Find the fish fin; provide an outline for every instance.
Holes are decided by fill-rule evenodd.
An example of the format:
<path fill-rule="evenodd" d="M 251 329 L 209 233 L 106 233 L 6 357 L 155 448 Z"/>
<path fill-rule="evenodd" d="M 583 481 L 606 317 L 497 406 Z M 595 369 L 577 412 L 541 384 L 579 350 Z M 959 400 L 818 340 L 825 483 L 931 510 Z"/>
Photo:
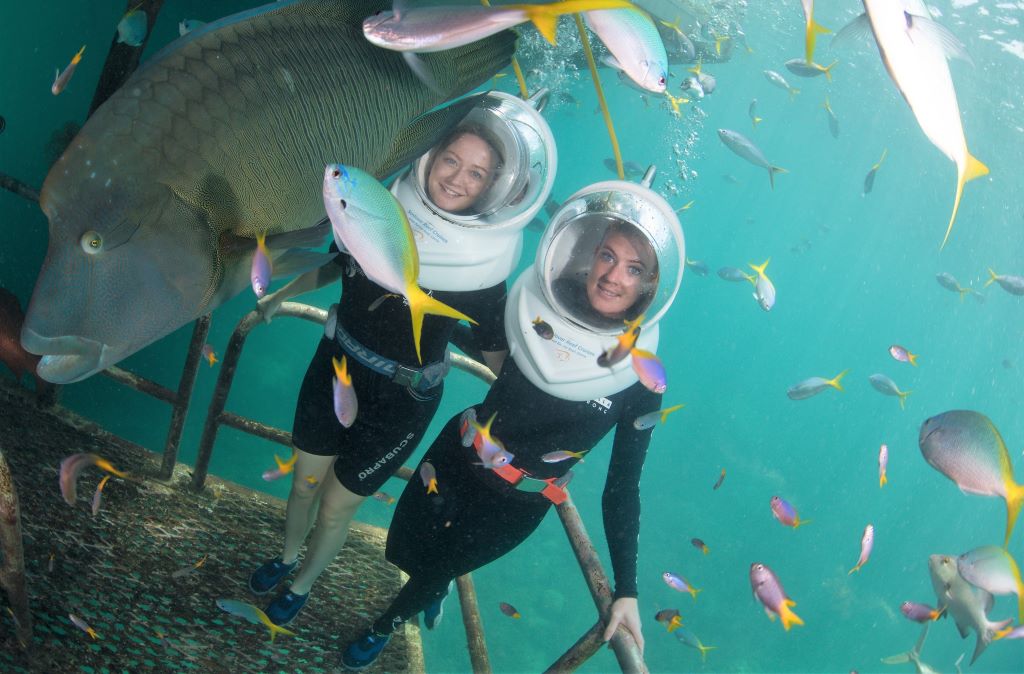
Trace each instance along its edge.
<path fill-rule="evenodd" d="M 852 575 L 855 572 L 859 572 L 859 569 L 860 571 L 862 565 L 859 562 L 857 565 L 852 568 L 848 571 L 848 575 Z"/>
<path fill-rule="evenodd" d="M 789 87 L 789 92 L 791 99 L 795 98 L 796 95 L 800 93 L 800 89 L 795 87 Z"/>
<path fill-rule="evenodd" d="M 916 367 L 917 365 L 916 361 L 918 357 L 918 354 L 914 354 L 907 351 L 908 359 L 911 365 Z"/>
<path fill-rule="evenodd" d="M 805 59 L 808 63 L 812 62 L 813 55 L 816 45 L 817 35 L 822 34 L 831 33 L 831 30 L 820 25 L 812 19 L 810 19 L 806 28 L 805 45 Z"/>
<path fill-rule="evenodd" d="M 604 54 L 600 59 L 601 63 L 617 71 L 624 72 L 624 69 L 620 62 L 616 58 L 610 54 Z"/>
<path fill-rule="evenodd" d="M 760 265 L 755 265 L 751 263 L 748 263 L 748 266 L 752 269 L 757 272 L 759 276 L 763 276 L 765 270 L 769 264 L 771 258 L 768 258 L 765 262 Z"/>
<path fill-rule="evenodd" d="M 823 73 L 825 74 L 827 81 L 831 82 L 832 80 L 831 69 L 838 64 L 839 60 L 834 60 L 829 66 L 825 66 L 821 67 Z"/>
<path fill-rule="evenodd" d="M 1009 476 L 1004 476 L 1004 480 L 1008 481 L 1006 498 L 1007 510 L 1007 523 L 1004 544 L 1003 548 L 1007 548 L 1014 527 L 1021 510 L 1024 505 L 1024 486 L 1013 482 L 1012 472 Z M 1008 458 L 1006 461 L 1008 466 Z"/>
<path fill-rule="evenodd" d="M 796 605 L 796 603 L 789 599 L 784 599 L 779 608 L 779 614 L 784 628 L 787 632 L 793 624 L 804 626 L 804 621 L 789 608 Z"/>
<path fill-rule="evenodd" d="M 412 121 L 397 134 L 393 140 L 389 151 L 373 172 L 377 176 L 386 177 L 411 164 L 414 160 L 436 144 L 462 121 L 465 117 L 482 99 L 484 93 L 465 97 L 451 104 L 426 112 Z"/>
<path fill-rule="evenodd" d="M 549 9 L 542 6 L 531 7 L 525 5 L 524 9 L 529 19 L 551 46 L 556 46 L 556 38 L 558 15 Z"/>
<path fill-rule="evenodd" d="M 907 13 L 911 41 L 921 40 L 939 48 L 947 58 L 959 58 L 973 65 L 975 64 L 967 51 L 965 45 L 948 28 L 928 17 L 914 15 Z"/>
<path fill-rule="evenodd" d="M 789 173 L 786 169 L 776 166 L 769 166 L 768 168 L 771 188 L 774 189 L 774 175 L 777 173 Z"/>
<path fill-rule="evenodd" d="M 940 250 L 945 246 L 952 229 L 953 224 L 955 220 L 962 196 L 964 185 L 971 180 L 988 174 L 989 170 L 986 165 L 981 162 L 967 152 L 965 167 L 958 177 L 953 208 L 950 220 L 943 240 L 940 246 Z"/>
<path fill-rule="evenodd" d="M 758 123 L 759 123 L 764 120 L 763 119 L 763 118 L 755 116 L 756 117 L 752 118 L 753 126 L 756 129 Z"/>
<path fill-rule="evenodd" d="M 911 659 L 910 652 L 907 652 L 895 655 L 886 657 L 881 659 L 882 664 L 899 664 L 909 662 Z"/>
<path fill-rule="evenodd" d="M 987 287 L 997 280 L 998 273 L 997 275 L 992 268 L 988 268 L 988 272 L 990 276 L 989 280 L 985 283 L 983 287 Z"/>
<path fill-rule="evenodd" d="M 323 220 L 311 227 L 272 234 L 266 238 L 267 248 L 273 250 L 284 250 L 294 248 L 313 248 L 321 246 L 332 232 L 330 220 L 325 217 Z"/>
<path fill-rule="evenodd" d="M 460 320 L 465 320 L 476 325 L 476 321 L 455 309 L 433 298 L 412 282 L 407 288 L 405 295 L 408 301 L 410 311 L 412 318 L 413 335 L 418 361 L 422 363 L 420 346 L 423 318 L 428 314 L 451 317 Z"/>
<path fill-rule="evenodd" d="M 702 644 L 698 638 L 697 643 L 697 647 L 700 651 L 702 660 L 702 662 L 706 662 L 706 652 L 717 648 L 717 646 L 707 646 Z"/>
<path fill-rule="evenodd" d="M 901 410 L 905 410 L 905 400 L 911 393 L 911 391 L 904 391 L 899 393 L 899 401 L 901 406 Z"/>
<path fill-rule="evenodd" d="M 83 54 L 87 46 L 83 44 L 83 45 L 80 49 L 71 60 L 71 63 L 76 64 L 80 62 Z"/>
<path fill-rule="evenodd" d="M 684 407 L 685 407 L 685 404 L 680 404 L 666 409 L 661 412 L 660 419 L 661 423 L 664 423 L 667 418 L 671 413 Z"/>
<path fill-rule="evenodd" d="M 420 81 L 432 91 L 436 94 L 443 95 L 441 88 L 428 63 L 418 54 L 414 52 L 402 52 L 402 58 Z"/>
<path fill-rule="evenodd" d="M 884 473 L 880 476 L 879 481 L 879 486 L 880 488 L 884 486 L 884 485 L 888 483 L 888 479 L 886 474 Z"/>
<path fill-rule="evenodd" d="M 337 253 L 329 252 L 321 252 L 313 250 L 296 248 L 286 251 L 275 260 L 272 266 L 272 278 L 278 278 L 300 274 L 319 268 L 331 262 L 336 257 Z"/>
<path fill-rule="evenodd" d="M 828 385 L 829 385 L 840 391 L 844 390 L 839 382 L 849 371 L 849 369 L 846 369 L 837 375 L 832 379 L 827 381 Z"/>
<path fill-rule="evenodd" d="M 856 41 L 869 39 L 872 35 L 871 25 L 866 13 L 862 13 L 841 29 L 836 33 L 830 43 L 829 49 L 843 48 Z"/>

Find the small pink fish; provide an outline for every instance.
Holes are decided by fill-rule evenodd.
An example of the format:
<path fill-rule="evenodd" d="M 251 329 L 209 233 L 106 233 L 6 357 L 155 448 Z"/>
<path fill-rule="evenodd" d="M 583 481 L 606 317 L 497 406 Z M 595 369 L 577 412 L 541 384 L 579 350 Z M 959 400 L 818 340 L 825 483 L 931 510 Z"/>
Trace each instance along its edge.
<path fill-rule="evenodd" d="M 770 568 L 761 563 L 753 563 L 750 568 L 749 575 L 751 586 L 755 596 L 764 607 L 766 613 L 773 621 L 776 614 L 780 617 L 784 628 L 787 632 L 793 624 L 804 625 L 804 621 L 790 609 L 797 604 L 787 596 L 778 578 Z"/>
<path fill-rule="evenodd" d="M 670 633 L 684 624 L 678 609 L 664 609 L 659 611 L 654 615 L 657 622 L 664 623 Z"/>
<path fill-rule="evenodd" d="M 638 348 L 631 349 L 633 368 L 643 385 L 651 391 L 657 394 L 663 393 L 667 388 L 667 379 L 664 366 L 655 354 Z"/>
<path fill-rule="evenodd" d="M 87 634 L 93 639 L 97 639 L 97 634 L 95 630 L 79 617 L 70 613 L 68 615 L 71 622 L 77 627 Z"/>
<path fill-rule="evenodd" d="M 265 235 L 261 234 L 257 236 L 257 246 L 252 259 L 250 276 L 252 288 L 257 298 L 261 298 L 265 295 L 270 283 L 272 274 L 272 265 L 269 253 L 265 243 Z"/>
<path fill-rule="evenodd" d="M 848 575 L 860 569 L 869 559 L 873 548 L 874 534 L 874 529 L 873 525 L 869 524 L 865 527 L 861 542 L 860 556 L 857 563 L 848 573 Z"/>
<path fill-rule="evenodd" d="M 889 347 L 889 354 L 896 360 L 902 362 L 908 362 L 913 366 L 917 365 L 916 360 L 919 356 L 912 353 L 900 345 L 893 345 Z"/>
<path fill-rule="evenodd" d="M 92 501 L 92 515 L 94 516 L 98 515 L 101 505 L 102 490 L 110 478 L 110 475 L 105 475 L 99 483 L 95 491 Z"/>
<path fill-rule="evenodd" d="M 794 507 L 786 501 L 778 496 L 773 496 L 770 501 L 770 506 L 774 517 L 785 526 L 796 528 L 811 521 L 812 520 L 801 520 Z"/>
<path fill-rule="evenodd" d="M 491 435 L 491 426 L 497 415 L 493 413 L 484 426 L 480 426 L 474 419 L 470 419 L 470 424 L 477 432 L 474 438 L 473 444 L 481 461 L 481 465 L 488 469 L 499 468 L 510 463 L 514 459 L 514 455 L 506 450 L 502 442 Z"/>
<path fill-rule="evenodd" d="M 633 321 L 626 321 L 626 327 L 622 335 L 618 336 L 616 344 L 608 349 L 600 355 L 597 360 L 598 364 L 603 367 L 611 367 L 626 357 L 634 347 L 639 336 L 640 332 L 640 326 L 645 316 L 641 315 Z"/>
<path fill-rule="evenodd" d="M 510 604 L 506 602 L 499 602 L 499 608 L 504 615 L 517 619 L 521 618 L 521 614 Z"/>
<path fill-rule="evenodd" d="M 878 459 L 879 475 L 879 484 L 880 488 L 888 482 L 887 476 L 888 448 L 886 444 L 881 444 L 879 451 Z"/>
<path fill-rule="evenodd" d="M 696 601 L 697 594 L 703 590 L 697 589 L 692 586 L 682 577 L 671 572 L 666 571 L 661 575 L 666 584 L 675 589 L 681 592 L 688 592 Z"/>
<path fill-rule="evenodd" d="M 61 463 L 59 479 L 59 484 L 63 498 L 70 505 L 74 505 L 77 498 L 77 480 L 84 469 L 90 466 L 96 466 L 107 472 L 123 478 L 129 478 L 128 474 L 118 470 L 107 460 L 95 454 L 89 453 L 78 453 L 67 456 Z"/>
<path fill-rule="evenodd" d="M 278 468 L 265 471 L 261 477 L 266 481 L 272 481 L 292 472 L 298 457 L 297 452 L 293 452 L 291 457 L 288 461 L 282 460 L 277 454 L 273 455 Z"/>
<path fill-rule="evenodd" d="M 79 51 L 74 55 L 66 67 L 63 72 L 58 69 L 53 83 L 51 87 L 51 93 L 58 96 L 66 87 L 78 66 L 80 62 L 86 46 L 84 44 Z"/>
<path fill-rule="evenodd" d="M 190 575 L 196 570 L 204 566 L 207 560 L 207 555 L 204 554 L 204 556 L 196 562 L 173 572 L 172 571 L 171 578 L 176 579 Z"/>
<path fill-rule="evenodd" d="M 436 473 L 434 466 L 429 462 L 424 461 L 421 465 L 419 473 L 422 481 L 427 490 L 428 495 L 429 493 L 439 494 Z"/>
<path fill-rule="evenodd" d="M 374 498 L 386 504 L 386 505 L 390 505 L 395 502 L 395 498 L 383 491 L 378 491 L 373 494 Z"/>
<path fill-rule="evenodd" d="M 726 469 L 722 468 L 719 476 L 716 482 L 713 487 L 713 491 L 719 489 L 723 482 L 726 476 Z"/>
<path fill-rule="evenodd" d="M 348 429 L 354 423 L 358 410 L 358 402 L 355 390 L 352 385 L 352 379 L 347 370 L 347 357 L 343 355 L 340 362 L 335 358 L 331 358 L 335 374 L 333 380 L 333 404 L 335 415 L 341 425 Z"/>
<path fill-rule="evenodd" d="M 202 358 L 208 361 L 210 368 L 217 362 L 219 362 L 216 356 L 215 352 L 213 348 L 210 344 L 206 344 L 202 347 L 201 354 Z"/>
<path fill-rule="evenodd" d="M 905 601 L 900 607 L 901 613 L 909 619 L 919 623 L 923 623 L 936 620 L 941 616 L 945 609 L 937 610 L 927 605 L 908 601 Z"/>

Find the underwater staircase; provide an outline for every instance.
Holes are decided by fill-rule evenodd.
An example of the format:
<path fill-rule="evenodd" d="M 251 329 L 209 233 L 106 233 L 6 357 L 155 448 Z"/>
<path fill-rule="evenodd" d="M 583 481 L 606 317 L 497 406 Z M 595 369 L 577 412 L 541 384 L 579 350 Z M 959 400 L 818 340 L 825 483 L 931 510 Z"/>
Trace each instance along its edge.
<path fill-rule="evenodd" d="M 263 604 L 248 593 L 246 572 L 265 561 L 265 547 L 254 542 L 279 539 L 284 519 L 284 501 L 206 474 L 218 431 L 223 424 L 291 448 L 290 433 L 226 411 L 225 405 L 248 333 L 264 322 L 255 310 L 241 319 L 226 346 L 193 469 L 176 462 L 178 449 L 210 317 L 197 319 L 177 392 L 114 366 L 102 374 L 172 405 L 171 423 L 162 456 L 118 437 L 61 407 L 42 407 L 31 393 L 0 379 L 0 457 L 7 459 L 20 502 L 25 573 L 32 626 L 30 642 L 22 649 L 16 633 L 28 631 L 8 608 L 0 622 L 0 672 L 115 671 L 296 672 L 335 671 L 341 647 L 356 636 L 385 609 L 404 582 L 404 574 L 384 560 L 386 530 L 355 522 L 344 550 L 318 581 L 318 589 L 294 629 L 299 635 L 268 641 L 268 630 L 222 612 L 215 600 L 225 598 Z M 598 611 L 595 624 L 545 671 L 573 672 L 603 646 L 604 615 L 611 604 L 611 586 L 571 498 L 556 508 Z M 79 500 L 73 508 L 63 501 L 57 480 L 61 460 L 78 451 L 98 454 L 133 476 L 132 480 L 112 479 L 103 491 L 103 508 L 93 517 L 88 500 L 101 476 L 98 470 L 85 472 L 79 481 Z M 418 624 L 403 624 L 370 672 L 424 672 L 425 668 Z M 471 576 L 456 579 L 473 672 L 492 672 Z M 633 638 L 621 627 L 610 642 L 623 672 L 648 672 Z M 274 320 L 290 317 L 323 324 L 327 312 L 301 303 L 283 302 Z M 452 366 L 490 382 L 494 377 L 486 367 L 462 355 L 452 354 Z M 68 614 L 79 616 L 98 632 L 94 640 L 72 624 Z M 408 480 L 413 471 L 403 466 L 396 476 Z M 202 567 L 187 571 L 205 557 Z"/>

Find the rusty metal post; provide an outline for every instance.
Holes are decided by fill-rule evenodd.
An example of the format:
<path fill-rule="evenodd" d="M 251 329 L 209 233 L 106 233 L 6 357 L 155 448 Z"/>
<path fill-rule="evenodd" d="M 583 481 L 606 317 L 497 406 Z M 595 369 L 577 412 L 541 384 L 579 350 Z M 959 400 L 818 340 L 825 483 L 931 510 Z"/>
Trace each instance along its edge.
<path fill-rule="evenodd" d="M 205 314 L 196 320 L 189 347 L 175 399 L 172 404 L 172 414 L 164 449 L 159 477 L 166 480 L 171 478 L 177 459 L 181 439 L 200 362 L 202 348 L 206 341 L 209 332 L 211 320 L 210 314 Z"/>
<path fill-rule="evenodd" d="M 190 488 L 195 493 L 203 490 L 212 455 L 213 447 L 220 425 L 223 421 L 226 402 L 246 338 L 251 330 L 262 321 L 261 315 L 254 310 L 241 319 L 233 332 L 223 357 L 215 390 L 210 403 L 199 446 Z M 326 320 L 327 312 L 322 309 L 295 302 L 283 302 L 274 317 L 289 316 L 299 318 L 322 325 Z"/>
<path fill-rule="evenodd" d="M 473 581 L 470 573 L 457 578 L 456 581 L 467 639 L 467 645 L 474 674 L 491 674 L 492 670 L 489 660 L 483 628 Z"/>
<path fill-rule="evenodd" d="M 39 202 L 39 191 L 31 187 L 17 179 L 4 173 L 0 173 L 0 187 L 9 191 L 27 200 L 35 202 Z"/>
<path fill-rule="evenodd" d="M 577 559 L 602 621 L 607 614 L 612 602 L 612 595 L 609 582 L 577 509 L 570 497 L 556 509 L 566 531 L 570 544 Z M 648 671 L 638 647 L 631 634 L 625 628 L 619 627 L 611 640 L 611 645 L 622 671 L 631 674 L 647 674 Z"/>
<path fill-rule="evenodd" d="M 565 674 L 574 671 L 580 667 L 604 645 L 603 632 L 605 628 L 604 621 L 599 618 L 597 623 L 588 630 L 580 639 L 546 670 L 544 674 Z"/>
<path fill-rule="evenodd" d="M 16 634 L 21 648 L 26 649 L 31 641 L 32 631 L 32 619 L 28 601 L 28 593 L 25 573 L 24 554 L 20 524 L 20 510 L 16 486 L 1 448 L 0 450 L 0 547 L 3 553 L 3 563 L 0 567 L 0 585 L 6 592 L 16 627 Z"/>
<path fill-rule="evenodd" d="M 88 113 L 88 117 L 119 88 L 137 68 L 141 57 L 149 38 L 164 0 L 127 0 L 126 11 L 134 9 L 145 13 L 147 17 L 147 32 L 142 44 L 138 46 L 133 46 L 117 41 L 117 34 L 113 38 Z"/>

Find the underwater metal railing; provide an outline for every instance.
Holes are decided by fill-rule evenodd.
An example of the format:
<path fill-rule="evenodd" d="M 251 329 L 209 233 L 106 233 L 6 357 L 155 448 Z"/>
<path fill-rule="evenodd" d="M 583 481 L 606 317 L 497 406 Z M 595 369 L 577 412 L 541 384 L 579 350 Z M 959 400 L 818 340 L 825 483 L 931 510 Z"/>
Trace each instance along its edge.
<path fill-rule="evenodd" d="M 195 492 L 203 491 L 218 430 L 222 424 L 291 448 L 291 433 L 227 411 L 226 403 L 246 340 L 250 332 L 263 321 L 261 314 L 254 309 L 239 321 L 225 349 L 216 386 L 208 409 L 189 489 Z M 604 618 L 612 603 L 610 584 L 573 501 L 571 497 L 556 508 L 598 611 L 598 621 L 545 671 L 551 673 L 572 672 L 587 660 L 603 645 Z M 491 674 L 491 670 L 481 618 L 471 574 L 456 578 L 471 664 L 475 674 Z M 635 640 L 625 628 L 620 627 L 610 642 L 622 671 L 631 674 L 647 674 L 648 670 Z M 295 302 L 282 302 L 274 318 L 288 316 L 323 325 L 327 316 L 326 310 Z M 489 368 L 470 358 L 453 353 L 450 360 L 453 366 L 469 373 L 489 384 L 496 378 Z M 396 472 L 396 477 L 409 481 L 414 475 L 412 470 L 404 466 Z"/>

